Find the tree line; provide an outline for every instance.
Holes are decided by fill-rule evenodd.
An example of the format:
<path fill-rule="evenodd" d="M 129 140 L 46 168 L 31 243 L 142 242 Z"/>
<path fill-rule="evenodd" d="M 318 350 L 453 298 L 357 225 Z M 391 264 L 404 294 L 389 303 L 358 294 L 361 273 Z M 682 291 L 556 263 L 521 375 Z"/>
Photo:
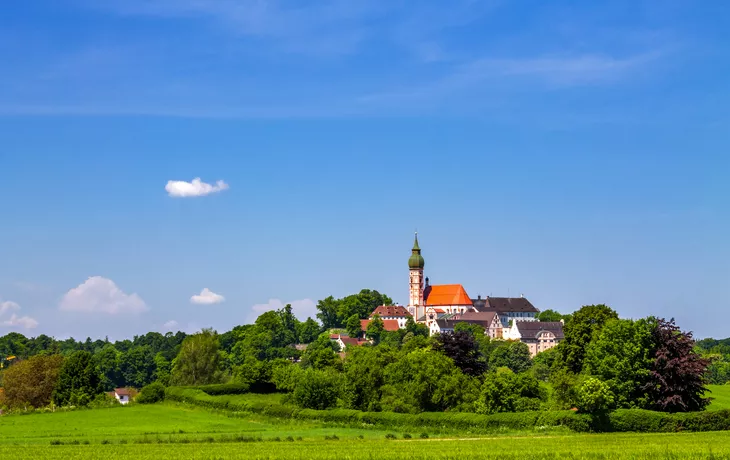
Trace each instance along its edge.
<path fill-rule="evenodd" d="M 623 319 L 606 305 L 587 305 L 568 315 L 546 310 L 540 320 L 564 319 L 565 339 L 556 347 L 532 358 L 525 343 L 489 338 L 478 324 L 457 323 L 453 331 L 429 337 L 427 328 L 409 319 L 404 329 L 385 331 L 379 318 L 374 318 L 363 332 L 358 319 L 366 318 L 378 305 L 393 303 L 376 291 L 367 290 L 341 299 L 328 298 L 318 302 L 318 319 L 297 320 L 290 306 L 261 314 L 253 324 L 237 326 L 222 335 L 208 329 L 192 335 L 151 333 L 122 342 L 95 341 L 80 342 L 28 339 L 16 333 L 0 338 L 0 354 L 17 354 L 21 361 L 6 367 L 1 376 L 7 406 L 41 406 L 49 404 L 88 404 L 101 392 L 120 386 L 142 387 L 149 384 L 193 386 L 228 382 L 256 392 L 277 391 L 286 393 L 289 401 L 305 408 L 340 408 L 411 413 L 426 411 L 460 411 L 486 414 L 532 410 L 573 408 L 590 413 L 620 408 L 640 408 L 671 412 L 702 410 L 706 406 L 705 385 L 711 380 L 717 360 L 711 356 L 725 350 L 726 343 L 694 342 L 691 333 L 682 332 L 672 321 L 651 317 L 637 320 Z M 335 332 L 366 335 L 372 343 L 341 350 L 329 334 Z"/>

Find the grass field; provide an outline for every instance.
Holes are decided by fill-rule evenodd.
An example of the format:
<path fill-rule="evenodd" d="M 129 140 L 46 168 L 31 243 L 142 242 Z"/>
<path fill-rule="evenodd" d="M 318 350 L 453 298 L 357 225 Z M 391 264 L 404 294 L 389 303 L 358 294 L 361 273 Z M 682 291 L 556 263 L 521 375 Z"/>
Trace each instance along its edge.
<path fill-rule="evenodd" d="M 713 410 L 730 409 L 730 385 L 707 385 L 711 392 L 705 395 L 714 399 L 711 402 L 710 406 L 708 406 L 708 410 Z"/>
<path fill-rule="evenodd" d="M 420 432 L 411 432 L 412 439 L 405 439 L 403 432 L 365 427 L 347 427 L 311 421 L 280 419 L 254 414 L 231 414 L 171 403 L 150 406 L 138 405 L 114 408 L 0 417 L 0 458 L 25 459 L 108 459 L 124 458 L 147 459 L 170 458 L 217 459 L 240 458 L 271 459 L 455 459 L 459 458 L 498 459 L 709 459 L 730 458 L 730 432 L 651 434 L 622 433 L 600 434 L 576 434 L 560 428 L 519 432 L 504 432 L 478 437 L 448 429 L 430 430 L 428 439 L 420 439 Z M 729 404 L 719 395 L 729 396 L 724 387 L 712 395 L 719 398 L 712 404 Z M 256 395 L 241 395 L 236 398 L 261 398 Z M 386 439 L 386 434 L 394 434 L 396 439 Z"/>

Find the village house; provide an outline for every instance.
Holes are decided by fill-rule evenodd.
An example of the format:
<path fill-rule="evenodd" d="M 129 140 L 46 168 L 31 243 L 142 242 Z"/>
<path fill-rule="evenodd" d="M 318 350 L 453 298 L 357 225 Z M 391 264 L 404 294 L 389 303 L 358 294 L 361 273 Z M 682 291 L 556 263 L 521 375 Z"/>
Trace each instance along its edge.
<path fill-rule="evenodd" d="M 524 321 L 515 320 L 509 328 L 504 330 L 503 334 L 503 338 L 507 340 L 514 340 L 522 342 L 528 345 L 531 356 L 535 357 L 536 354 L 554 347 L 564 338 L 563 328 L 564 321 L 556 322 Z"/>
<path fill-rule="evenodd" d="M 463 323 L 476 324 L 484 328 L 486 335 L 493 339 L 502 337 L 502 325 L 496 312 L 483 312 L 467 311 L 467 312 L 448 315 L 444 315 L 434 320 L 429 323 L 429 330 L 431 335 L 440 333 L 453 331 L 456 324 Z"/>
<path fill-rule="evenodd" d="M 342 352 L 345 350 L 347 346 L 360 346 L 370 341 L 360 338 L 355 338 L 340 334 L 330 334 L 330 340 L 336 342 Z"/>
<path fill-rule="evenodd" d="M 118 400 L 120 404 L 127 404 L 129 403 L 131 398 L 130 399 L 131 394 L 129 389 L 125 388 L 116 388 L 113 393 L 114 397 Z"/>

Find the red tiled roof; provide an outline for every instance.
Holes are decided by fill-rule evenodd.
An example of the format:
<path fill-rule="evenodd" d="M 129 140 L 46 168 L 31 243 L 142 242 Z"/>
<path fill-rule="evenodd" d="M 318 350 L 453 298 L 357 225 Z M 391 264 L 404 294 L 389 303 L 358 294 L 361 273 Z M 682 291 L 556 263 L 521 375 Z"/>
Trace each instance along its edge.
<path fill-rule="evenodd" d="M 126 388 L 117 388 L 113 391 L 118 395 L 123 396 L 128 396 L 130 395 L 130 391 Z"/>
<path fill-rule="evenodd" d="M 426 287 L 424 294 L 424 299 L 427 306 L 436 306 L 459 305 L 470 306 L 472 305 L 472 301 L 467 294 L 464 288 L 461 284 L 452 284 L 448 285 L 434 285 Z"/>
<path fill-rule="evenodd" d="M 407 317 L 411 315 L 405 307 L 401 306 L 387 306 L 383 305 L 378 307 L 374 310 L 370 316 L 372 318 L 373 315 L 377 314 L 382 317 Z"/>
<path fill-rule="evenodd" d="M 396 331 L 400 328 L 397 320 L 383 320 L 384 330 L 392 332 L 392 331 Z M 362 330 L 365 331 L 370 321 L 371 320 L 360 320 Z"/>

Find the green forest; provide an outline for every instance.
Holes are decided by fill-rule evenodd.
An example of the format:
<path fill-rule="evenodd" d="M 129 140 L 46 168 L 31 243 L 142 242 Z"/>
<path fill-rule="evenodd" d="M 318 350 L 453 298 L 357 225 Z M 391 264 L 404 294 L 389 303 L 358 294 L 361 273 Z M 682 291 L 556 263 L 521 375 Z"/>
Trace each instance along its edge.
<path fill-rule="evenodd" d="M 706 390 L 706 384 L 726 384 L 730 379 L 730 339 L 694 341 L 691 333 L 683 332 L 670 318 L 623 319 L 607 305 L 587 305 L 565 315 L 548 309 L 538 318 L 545 321 L 565 320 L 565 339 L 556 347 L 532 357 L 524 343 L 489 338 L 477 324 L 458 323 L 453 331 L 429 337 L 426 327 L 410 319 L 404 329 L 386 332 L 376 316 L 365 331 L 359 331 L 359 319 L 366 318 L 377 306 L 392 303 L 390 298 L 370 289 L 339 299 L 331 297 L 319 301 L 317 319 L 297 320 L 290 306 L 261 314 L 253 324 L 239 325 L 224 333 L 206 329 L 192 335 L 150 332 L 127 341 L 56 339 L 42 335 L 30 339 L 15 332 L 0 337 L 0 406 L 7 411 L 23 411 L 47 407 L 111 405 L 117 401 L 106 393 L 121 386 L 142 389 L 137 402 L 153 402 L 164 398 L 165 387 L 221 384 L 256 393 L 284 393 L 285 400 L 303 409 L 352 409 L 371 412 L 417 413 L 446 411 L 483 414 L 572 409 L 585 414 L 632 408 L 666 412 L 703 411 L 712 396 Z M 373 342 L 343 350 L 329 336 L 334 333 L 364 334 Z"/>

